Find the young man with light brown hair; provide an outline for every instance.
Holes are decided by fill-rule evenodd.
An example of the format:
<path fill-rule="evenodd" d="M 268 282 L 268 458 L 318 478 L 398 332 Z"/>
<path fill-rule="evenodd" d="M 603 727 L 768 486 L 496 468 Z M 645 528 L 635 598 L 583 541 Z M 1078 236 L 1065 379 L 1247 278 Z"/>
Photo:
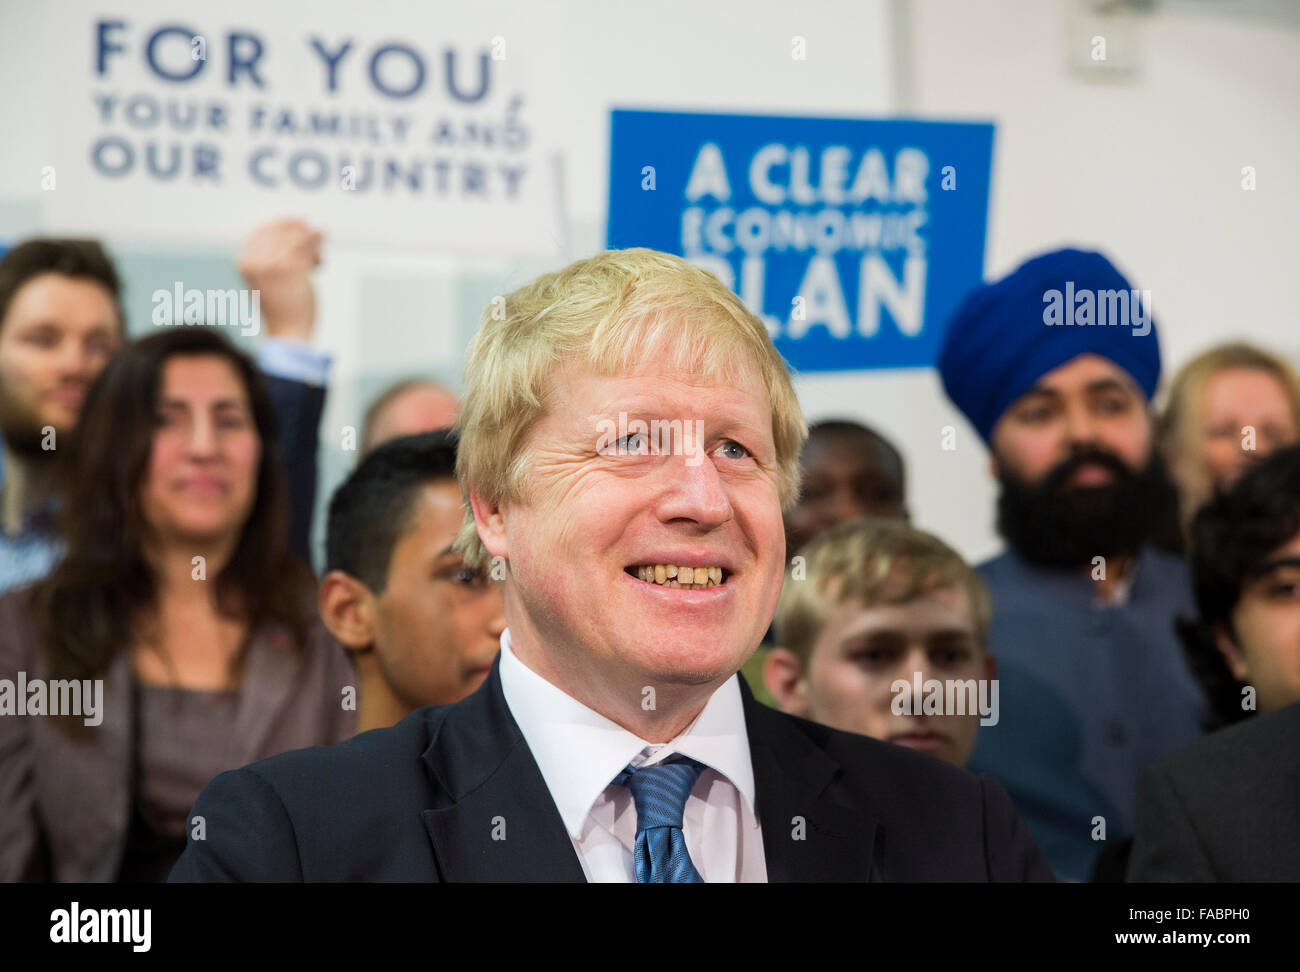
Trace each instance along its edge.
<path fill-rule="evenodd" d="M 778 646 L 770 650 L 764 664 L 764 681 L 781 709 L 845 731 L 856 732 L 934 755 L 963 766 L 973 750 L 981 720 L 996 720 L 995 663 L 985 644 L 990 615 L 990 598 L 981 577 L 953 550 L 933 536 L 897 521 L 860 517 L 823 532 L 804 548 L 785 584 L 776 615 Z"/>

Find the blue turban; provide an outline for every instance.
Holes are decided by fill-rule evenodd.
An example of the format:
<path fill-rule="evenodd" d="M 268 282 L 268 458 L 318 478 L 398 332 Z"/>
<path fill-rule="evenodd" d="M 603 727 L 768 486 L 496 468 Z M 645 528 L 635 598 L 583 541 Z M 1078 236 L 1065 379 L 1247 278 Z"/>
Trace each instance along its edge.
<path fill-rule="evenodd" d="M 1100 253 L 1064 248 L 1032 258 L 1002 280 L 979 287 L 964 299 L 949 321 L 938 366 L 947 395 L 989 444 L 995 423 L 1014 401 L 1030 389 L 1041 376 L 1085 352 L 1105 357 L 1129 373 L 1150 401 L 1160 374 L 1160 357 L 1155 323 L 1140 300 L 1130 303 L 1134 296 L 1129 281 Z M 1127 314 L 1117 313 L 1119 292 L 1124 291 Z"/>

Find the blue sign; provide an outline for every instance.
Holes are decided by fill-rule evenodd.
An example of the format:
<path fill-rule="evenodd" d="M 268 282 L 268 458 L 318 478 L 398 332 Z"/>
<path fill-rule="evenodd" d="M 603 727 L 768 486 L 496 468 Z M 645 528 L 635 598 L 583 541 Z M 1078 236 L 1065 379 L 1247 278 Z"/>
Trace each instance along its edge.
<path fill-rule="evenodd" d="M 945 322 L 963 296 L 982 281 L 993 136 L 992 124 L 757 116 L 614 110 L 611 121 L 611 163 L 608 244 L 611 248 L 643 246 L 681 255 L 716 273 L 766 323 L 779 351 L 797 371 L 821 371 L 931 366 L 937 357 Z"/>

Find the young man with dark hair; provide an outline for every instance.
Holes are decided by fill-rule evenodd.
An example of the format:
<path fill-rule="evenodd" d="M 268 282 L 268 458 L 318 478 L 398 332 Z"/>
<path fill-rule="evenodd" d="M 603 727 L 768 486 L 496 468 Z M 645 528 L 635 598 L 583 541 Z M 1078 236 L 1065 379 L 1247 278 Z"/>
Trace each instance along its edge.
<path fill-rule="evenodd" d="M 1191 663 L 1209 694 L 1218 726 L 1240 721 L 1256 712 L 1267 713 L 1300 701 L 1300 446 L 1275 453 L 1240 479 L 1237 486 L 1211 500 L 1192 522 L 1190 561 L 1199 619 L 1180 626 Z"/>
<path fill-rule="evenodd" d="M 505 620 L 502 596 L 489 568 L 469 568 L 451 547 L 464 517 L 455 471 L 456 445 L 451 432 L 443 431 L 393 439 L 368 454 L 332 497 L 328 513 L 326 574 L 319 589 L 320 614 L 335 637 L 353 653 L 360 680 L 358 731 L 392 725 L 418 707 L 457 702 L 483 684 L 498 650 Z"/>
<path fill-rule="evenodd" d="M 1296 810 L 1300 771 L 1295 757 L 1300 733 L 1300 446 L 1275 453 L 1202 509 L 1193 521 L 1191 559 L 1202 638 L 1188 646 L 1221 721 L 1239 723 L 1214 733 L 1144 773 L 1138 784 L 1136 836 L 1127 876 L 1130 881 L 1300 881 L 1300 830 Z"/>

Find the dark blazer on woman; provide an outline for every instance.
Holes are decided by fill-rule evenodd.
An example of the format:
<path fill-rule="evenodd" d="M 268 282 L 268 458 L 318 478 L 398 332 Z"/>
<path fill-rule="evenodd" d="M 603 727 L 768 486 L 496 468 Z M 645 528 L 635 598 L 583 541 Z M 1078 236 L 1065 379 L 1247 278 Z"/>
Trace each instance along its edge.
<path fill-rule="evenodd" d="M 130 652 L 121 651 L 103 676 L 102 723 L 74 735 L 49 715 L 0 715 L 0 881 L 45 880 L 85 882 L 114 881 L 121 867 L 131 816 L 132 765 L 135 711 Z M 248 647 L 234 724 L 233 768 L 286 750 L 339 741 L 355 733 L 356 710 L 343 708 L 345 687 L 358 684 L 349 658 L 313 613 L 307 652 L 294 651 L 288 632 L 268 625 L 254 633 Z M 29 607 L 31 588 L 22 588 L 0 596 L 0 679 L 48 679 L 48 660 L 38 646 Z M 149 725 L 147 732 L 167 732 L 167 725 Z"/>

